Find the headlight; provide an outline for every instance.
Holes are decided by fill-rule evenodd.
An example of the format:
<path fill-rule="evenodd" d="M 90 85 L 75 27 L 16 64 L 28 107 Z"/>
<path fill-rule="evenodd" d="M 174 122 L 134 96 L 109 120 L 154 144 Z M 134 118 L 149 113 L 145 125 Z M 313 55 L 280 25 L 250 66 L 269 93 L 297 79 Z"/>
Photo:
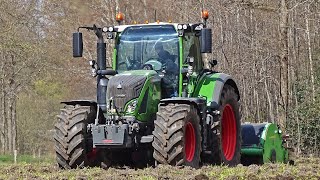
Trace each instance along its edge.
<path fill-rule="evenodd" d="M 183 27 L 184 31 L 185 30 L 188 28 L 186 24 L 184 24 Z"/>
<path fill-rule="evenodd" d="M 102 31 L 105 32 L 109 31 L 108 30 L 108 27 L 103 27 Z"/>
<path fill-rule="evenodd" d="M 177 30 L 182 30 L 183 26 L 180 24 L 178 24 L 177 28 L 179 29 Z"/>
<path fill-rule="evenodd" d="M 114 28 L 112 27 L 110 27 L 108 28 L 109 32 L 113 32 Z"/>
<path fill-rule="evenodd" d="M 127 113 L 133 113 L 135 111 L 137 104 L 137 99 L 134 100 L 130 102 L 129 103 L 127 107 Z"/>

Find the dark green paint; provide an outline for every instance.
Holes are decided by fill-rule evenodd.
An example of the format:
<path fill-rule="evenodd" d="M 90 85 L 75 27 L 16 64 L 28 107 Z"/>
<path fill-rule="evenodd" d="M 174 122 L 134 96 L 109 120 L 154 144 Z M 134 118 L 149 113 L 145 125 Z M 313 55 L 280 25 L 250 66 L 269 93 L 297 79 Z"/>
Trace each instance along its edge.
<path fill-rule="evenodd" d="M 241 153 L 242 155 L 255 156 L 261 156 L 263 153 L 263 149 L 258 147 L 254 148 L 250 147 L 252 148 L 245 148 L 241 149 Z"/>
<path fill-rule="evenodd" d="M 125 106 L 124 111 L 124 116 L 135 116 L 138 121 L 145 122 L 153 118 L 156 113 L 158 109 L 158 104 L 160 100 L 161 96 L 160 79 L 159 75 L 154 71 L 152 70 L 135 70 L 131 71 L 126 71 L 118 75 L 119 76 L 142 75 L 147 77 L 147 78 L 144 85 L 138 98 L 128 101 Z M 145 113 L 139 113 L 138 111 L 141 106 L 142 106 L 144 94 L 145 94 L 147 90 L 149 91 L 148 95 L 149 95 L 147 102 L 147 109 Z M 132 113 L 127 113 L 128 107 L 128 105 L 133 101 L 137 99 L 137 104 L 135 109 Z"/>

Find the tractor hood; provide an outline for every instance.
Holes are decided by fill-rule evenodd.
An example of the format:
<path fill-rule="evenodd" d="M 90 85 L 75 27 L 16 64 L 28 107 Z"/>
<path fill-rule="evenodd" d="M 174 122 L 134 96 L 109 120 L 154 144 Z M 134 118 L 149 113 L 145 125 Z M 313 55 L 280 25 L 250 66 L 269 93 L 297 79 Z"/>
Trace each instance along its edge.
<path fill-rule="evenodd" d="M 143 120 L 142 115 L 148 113 L 148 106 L 154 103 L 153 100 L 159 101 L 161 95 L 160 86 L 160 82 L 161 80 L 159 76 L 155 71 L 151 70 L 135 70 L 133 71 L 126 71 L 122 73 L 116 75 L 110 78 L 108 83 L 107 90 L 107 111 L 111 114 L 115 114 L 119 116 L 132 115 L 136 117 L 140 116 L 140 120 Z"/>

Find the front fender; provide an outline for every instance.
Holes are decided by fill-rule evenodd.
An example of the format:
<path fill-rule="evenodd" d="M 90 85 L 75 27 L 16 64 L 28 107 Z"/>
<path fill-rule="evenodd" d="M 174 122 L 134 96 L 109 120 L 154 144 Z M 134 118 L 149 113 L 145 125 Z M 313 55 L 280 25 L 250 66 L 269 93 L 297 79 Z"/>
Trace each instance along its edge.
<path fill-rule="evenodd" d="M 204 74 L 200 79 L 195 89 L 193 96 L 196 97 L 202 97 L 206 99 L 207 105 L 207 106 L 211 106 L 212 108 L 217 109 L 219 108 L 219 103 L 221 95 L 221 93 L 225 84 L 227 84 L 231 86 L 235 89 L 235 91 L 238 96 L 238 100 L 240 100 L 240 95 L 239 90 L 235 82 L 230 75 L 229 75 L 222 73 L 215 73 L 213 74 Z"/>
<path fill-rule="evenodd" d="M 92 106 L 97 107 L 97 102 L 92 100 L 72 100 L 68 101 L 64 101 L 60 102 L 61 104 L 72 105 L 78 105 L 76 104 L 83 106 Z"/>
<path fill-rule="evenodd" d="M 206 104 L 206 100 L 202 98 L 192 98 L 176 97 L 172 97 L 174 98 L 169 98 L 160 100 L 159 106 L 169 103 L 176 103 L 180 104 L 178 103 L 185 104 L 191 104 L 195 105 L 195 106 L 199 111 L 201 113 L 205 111 Z"/>

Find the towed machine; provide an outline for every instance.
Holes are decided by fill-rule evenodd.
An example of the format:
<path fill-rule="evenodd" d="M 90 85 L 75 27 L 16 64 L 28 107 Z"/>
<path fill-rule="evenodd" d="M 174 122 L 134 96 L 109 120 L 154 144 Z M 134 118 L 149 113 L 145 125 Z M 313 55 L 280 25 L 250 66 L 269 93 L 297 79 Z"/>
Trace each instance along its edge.
<path fill-rule="evenodd" d="M 81 28 L 94 32 L 97 38 L 97 59 L 90 61 L 93 76 L 97 78 L 97 101 L 85 100 L 76 100 L 61 102 L 65 105 L 58 116 L 54 135 L 57 164 L 62 168 L 73 168 L 91 166 L 100 166 L 107 167 L 121 163 L 134 165 L 159 164 L 167 164 L 175 166 L 184 165 L 197 168 L 204 163 L 224 164 L 234 166 L 240 163 L 241 157 L 241 128 L 239 108 L 239 102 L 240 97 L 238 87 L 230 75 L 205 69 L 202 56 L 203 53 L 211 53 L 212 45 L 212 36 L 211 29 L 207 27 L 208 11 L 202 11 L 203 22 L 193 24 L 187 23 L 183 24 L 159 22 L 147 24 L 119 25 L 123 18 L 123 14 L 117 14 L 118 26 L 97 27 L 96 25 L 79 27 L 77 32 L 73 33 L 73 57 L 83 57 L 83 42 Z M 106 43 L 114 43 L 112 61 L 112 67 L 107 67 Z M 217 63 L 211 60 L 209 63 L 213 66 Z"/>
<path fill-rule="evenodd" d="M 291 159 L 289 159 L 289 154 L 291 154 L 293 149 L 288 146 L 289 135 L 284 135 L 281 129 L 274 123 L 270 123 L 264 122 L 266 123 L 245 123 L 241 125 L 242 137 L 241 159 L 241 163 L 244 165 L 256 164 L 273 163 L 277 162 L 284 163 L 294 164 L 294 161 Z"/>

